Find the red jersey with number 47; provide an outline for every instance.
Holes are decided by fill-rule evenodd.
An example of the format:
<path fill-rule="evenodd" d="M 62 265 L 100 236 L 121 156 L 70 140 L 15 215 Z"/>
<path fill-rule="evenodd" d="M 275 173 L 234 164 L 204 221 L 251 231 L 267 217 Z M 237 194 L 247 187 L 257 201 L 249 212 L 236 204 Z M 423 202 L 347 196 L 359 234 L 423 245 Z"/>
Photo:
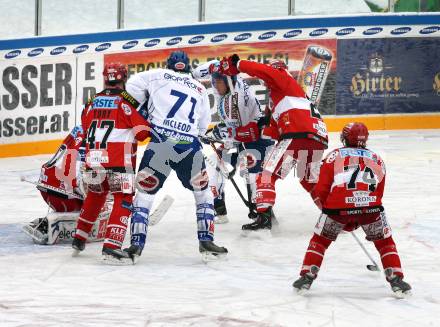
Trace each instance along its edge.
<path fill-rule="evenodd" d="M 86 138 L 86 168 L 102 168 L 122 172 L 133 172 L 136 165 L 136 161 L 137 141 L 141 141 L 148 137 L 147 122 L 137 111 L 139 104 L 133 97 L 124 90 L 118 89 L 106 89 L 96 95 L 85 107 L 82 114 L 82 124 Z"/>
<path fill-rule="evenodd" d="M 273 103 L 272 110 L 272 117 L 276 123 L 278 133 L 281 139 L 286 138 L 307 138 L 314 139 L 326 145 L 328 142 L 328 135 L 326 126 L 317 110 L 307 98 L 305 92 L 292 76 L 284 69 L 277 69 L 265 64 L 244 60 L 239 60 L 239 71 L 262 79 L 266 84 L 270 92 L 270 97 Z"/>
<path fill-rule="evenodd" d="M 324 214 L 358 214 L 374 212 L 374 209 L 381 208 L 384 189 L 386 172 L 384 163 L 379 155 L 370 150 L 361 148 L 340 148 L 333 151 L 323 160 L 318 181 L 312 193 L 314 199 L 318 198 L 322 206 Z"/>

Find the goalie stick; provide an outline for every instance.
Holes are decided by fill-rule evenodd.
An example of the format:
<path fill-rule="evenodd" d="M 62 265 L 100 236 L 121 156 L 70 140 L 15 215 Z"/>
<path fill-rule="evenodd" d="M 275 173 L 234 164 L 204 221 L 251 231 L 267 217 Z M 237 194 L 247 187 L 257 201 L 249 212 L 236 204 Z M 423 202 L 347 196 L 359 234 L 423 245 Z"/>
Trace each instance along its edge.
<path fill-rule="evenodd" d="M 169 195 L 165 195 L 159 204 L 149 217 L 149 225 L 153 226 L 160 222 L 160 221 L 165 215 L 173 203 L 175 199 Z M 20 180 L 34 185 L 40 190 L 41 189 L 49 190 L 55 192 L 68 196 L 82 200 L 84 200 L 83 196 L 79 194 L 67 191 L 63 189 L 40 183 L 29 180 L 24 176 L 20 176 Z"/>

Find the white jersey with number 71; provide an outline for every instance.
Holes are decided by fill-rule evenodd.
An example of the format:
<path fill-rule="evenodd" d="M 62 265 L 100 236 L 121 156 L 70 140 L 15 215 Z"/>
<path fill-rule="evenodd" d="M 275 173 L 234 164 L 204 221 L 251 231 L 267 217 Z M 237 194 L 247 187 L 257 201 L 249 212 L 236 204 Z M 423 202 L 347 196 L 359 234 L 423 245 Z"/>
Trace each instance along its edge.
<path fill-rule="evenodd" d="M 139 112 L 146 117 L 155 129 L 168 138 L 176 138 L 187 135 L 196 137 L 205 133 L 211 120 L 210 108 L 208 95 L 204 86 L 189 74 L 177 72 L 167 69 L 155 69 L 136 74 L 127 81 L 126 90 L 138 101 L 143 104 L 143 109 Z"/>

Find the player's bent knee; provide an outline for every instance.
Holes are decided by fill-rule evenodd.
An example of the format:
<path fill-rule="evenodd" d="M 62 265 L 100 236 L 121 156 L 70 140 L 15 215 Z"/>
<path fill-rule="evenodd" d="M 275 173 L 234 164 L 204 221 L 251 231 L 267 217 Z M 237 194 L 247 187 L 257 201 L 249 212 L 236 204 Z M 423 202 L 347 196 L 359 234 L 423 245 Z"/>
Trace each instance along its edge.
<path fill-rule="evenodd" d="M 152 172 L 146 169 L 144 169 L 137 174 L 135 182 L 136 189 L 143 193 L 152 194 L 156 194 L 162 186 L 163 182 L 161 179 Z"/>

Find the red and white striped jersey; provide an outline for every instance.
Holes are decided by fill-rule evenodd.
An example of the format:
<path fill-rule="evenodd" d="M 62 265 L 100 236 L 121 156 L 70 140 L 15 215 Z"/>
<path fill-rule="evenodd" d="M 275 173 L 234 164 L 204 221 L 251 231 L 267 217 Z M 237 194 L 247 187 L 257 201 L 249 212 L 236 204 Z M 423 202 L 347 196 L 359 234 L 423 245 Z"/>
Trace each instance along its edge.
<path fill-rule="evenodd" d="M 276 69 L 268 65 L 246 60 L 240 60 L 238 65 L 239 71 L 249 75 L 258 77 L 264 81 L 270 92 L 270 97 L 273 103 L 272 108 L 272 117 L 276 124 L 280 138 L 309 138 L 314 139 L 324 144 L 328 144 L 328 137 L 327 128 L 319 113 L 307 98 L 304 91 L 292 76 L 284 69 Z"/>
<path fill-rule="evenodd" d="M 369 213 L 369 210 L 363 209 L 381 207 L 385 183 L 385 178 L 386 172 L 384 163 L 380 156 L 370 150 L 361 148 L 340 148 L 333 151 L 323 160 L 321 168 L 318 182 L 312 192 L 312 196 L 314 199 L 318 198 L 322 206 L 323 212 L 330 214 L 335 210 L 346 211 L 351 211 L 351 214 L 358 213 Z M 335 212 L 335 214 L 340 214 L 340 212 Z"/>
<path fill-rule="evenodd" d="M 82 124 L 86 138 L 86 168 L 102 168 L 115 171 L 126 172 L 133 172 L 136 166 L 136 161 L 137 141 L 141 141 L 148 137 L 148 123 L 138 112 L 139 103 L 129 94 L 124 90 L 113 88 L 108 88 L 97 94 L 85 107 L 82 114 Z"/>

